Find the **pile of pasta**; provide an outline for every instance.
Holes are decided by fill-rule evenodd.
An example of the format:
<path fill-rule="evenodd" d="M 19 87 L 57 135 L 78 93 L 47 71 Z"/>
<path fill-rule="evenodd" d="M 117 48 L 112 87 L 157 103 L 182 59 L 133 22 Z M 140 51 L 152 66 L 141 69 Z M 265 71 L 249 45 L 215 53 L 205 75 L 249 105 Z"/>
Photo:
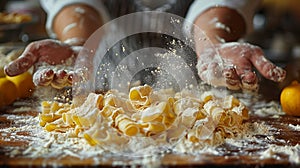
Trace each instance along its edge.
<path fill-rule="evenodd" d="M 40 120 L 40 124 L 45 130 L 66 133 L 72 136 L 85 138 L 90 145 L 98 145 L 108 150 L 117 152 L 121 150 L 128 151 L 134 151 L 138 148 L 153 146 L 181 146 L 178 144 L 191 144 L 188 146 L 195 146 L 216 145 L 224 142 L 224 138 L 230 138 L 234 137 L 241 131 L 243 122 L 248 118 L 248 111 L 245 105 L 231 95 L 223 97 L 217 97 L 211 91 L 200 93 L 185 90 L 177 93 L 170 89 L 155 90 L 148 85 L 132 87 L 128 94 L 123 93 L 116 90 L 111 90 L 103 94 L 90 93 L 82 104 L 76 107 L 71 104 L 65 104 L 54 101 L 46 101 L 42 102 L 42 111 L 39 116 Z"/>

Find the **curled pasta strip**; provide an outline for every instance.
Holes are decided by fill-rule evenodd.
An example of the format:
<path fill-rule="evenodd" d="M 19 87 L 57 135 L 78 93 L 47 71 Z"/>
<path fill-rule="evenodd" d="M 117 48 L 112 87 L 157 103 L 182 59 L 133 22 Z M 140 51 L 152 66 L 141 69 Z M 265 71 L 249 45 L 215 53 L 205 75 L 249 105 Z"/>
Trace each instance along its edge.
<path fill-rule="evenodd" d="M 88 128 L 95 124 L 96 118 L 97 114 L 98 116 L 99 110 L 99 109 L 103 107 L 103 95 L 100 94 L 90 93 L 87 98 L 85 102 L 80 106 L 76 108 L 73 109 L 71 115 L 65 117 L 71 117 L 71 118 L 75 124 L 81 127 Z"/>
<path fill-rule="evenodd" d="M 72 112 L 68 112 L 70 113 L 66 113 L 62 114 L 62 119 L 65 124 L 70 125 L 74 125 L 74 122 L 72 116 L 73 116 Z"/>
<path fill-rule="evenodd" d="M 100 113 L 103 117 L 108 118 L 112 115 L 112 113 L 116 108 L 117 107 L 109 106 L 104 106 L 102 110 L 101 109 Z"/>
<path fill-rule="evenodd" d="M 214 122 L 217 123 L 221 121 L 226 115 L 225 110 L 218 105 L 219 104 L 214 101 L 210 100 L 211 101 L 206 102 L 203 107 L 204 110 L 212 117 Z"/>
<path fill-rule="evenodd" d="M 116 146 L 114 147 L 118 149 L 123 145 L 124 145 L 128 143 L 129 139 L 124 136 L 120 136 L 120 134 L 116 131 L 114 130 L 110 127 L 104 126 L 104 128 L 97 124 L 95 127 L 91 128 L 90 129 L 83 132 L 83 137 L 87 140 L 89 144 L 93 146 L 96 145 L 100 145 L 105 148 L 107 146 Z M 109 150 L 113 149 L 114 148 L 110 148 Z M 105 128 L 107 129 L 104 129 Z"/>
<path fill-rule="evenodd" d="M 149 136 L 156 135 L 156 134 L 161 132 L 165 130 L 166 130 L 166 129 L 165 125 L 160 122 L 147 122 L 149 123 L 144 123 L 140 124 L 141 129 L 142 127 L 142 132 L 143 132 L 145 136 Z"/>
<path fill-rule="evenodd" d="M 195 122 L 197 118 L 195 117 L 199 111 L 199 109 L 197 108 L 189 108 L 185 109 L 182 113 L 181 117 L 182 121 L 182 124 L 186 126 L 187 128 L 191 128 L 194 124 L 194 122 Z"/>
<path fill-rule="evenodd" d="M 116 106 L 116 102 L 115 101 L 116 97 L 113 93 L 112 95 L 112 92 L 107 92 L 104 96 L 104 100 L 103 105 L 106 106 Z"/>
<path fill-rule="evenodd" d="M 105 142 L 109 135 L 108 134 L 109 130 L 110 132 L 110 127 L 105 123 L 104 122 L 104 118 L 100 117 L 102 116 L 97 116 L 97 122 L 91 128 L 81 131 L 83 132 L 78 132 L 80 133 L 79 136 L 83 136 L 88 142 L 88 143 L 92 145 L 101 144 L 103 142 Z"/>
<path fill-rule="evenodd" d="M 101 115 L 105 118 L 109 119 L 111 121 L 115 121 L 115 119 L 119 114 L 123 114 L 125 113 L 122 108 L 115 107 L 111 106 L 104 106 L 104 107 L 100 112 Z"/>
<path fill-rule="evenodd" d="M 150 122 L 155 120 L 160 117 L 166 118 L 172 120 L 175 118 L 176 118 L 176 114 L 175 114 L 172 106 L 173 102 L 173 99 L 171 98 L 166 102 L 157 102 L 157 104 L 149 107 L 142 111 L 141 112 L 141 118 L 142 122 Z M 160 121 L 162 121 L 161 119 Z"/>
<path fill-rule="evenodd" d="M 58 132 L 64 133 L 68 131 L 71 127 L 69 125 L 65 125 L 63 122 L 61 118 L 52 122 L 46 123 L 44 127 L 46 131 L 47 130 L 49 132 L 53 131 Z"/>
<path fill-rule="evenodd" d="M 150 95 L 152 92 L 152 88 L 148 85 L 143 85 L 145 86 L 140 86 L 131 88 L 129 94 L 129 98 L 134 108 L 135 107 L 137 109 L 143 109 L 147 107 L 151 104 Z"/>
<path fill-rule="evenodd" d="M 232 108 L 231 111 L 235 112 L 236 113 L 241 116 L 244 120 L 247 120 L 249 117 L 248 109 L 243 105 L 241 103 L 240 105 Z"/>
<path fill-rule="evenodd" d="M 200 97 L 200 99 L 203 103 L 207 103 L 207 102 L 212 100 L 216 98 L 215 97 L 213 93 L 208 91 L 203 93 L 202 93 Z"/>
<path fill-rule="evenodd" d="M 175 101 L 173 106 L 174 108 L 174 112 L 178 115 L 180 115 L 185 109 L 190 108 L 201 108 L 203 105 L 203 103 L 197 99 L 188 97 L 184 97 L 186 98 L 182 98 Z"/>
<path fill-rule="evenodd" d="M 211 140 L 213 136 L 216 126 L 214 122 L 212 117 L 210 116 L 209 116 L 202 120 L 196 120 L 195 125 L 194 123 L 193 129 L 190 130 L 187 135 L 188 139 L 192 139 L 192 141 L 202 141 L 202 142 L 206 140 Z"/>
<path fill-rule="evenodd" d="M 228 127 L 228 128 L 237 126 L 241 124 L 243 120 L 243 117 L 232 111 L 228 111 L 226 116 L 220 121 L 220 125 L 224 125 L 224 126 Z"/>
<path fill-rule="evenodd" d="M 249 118 L 248 114 L 248 110 L 245 106 L 244 104 L 243 104 L 237 99 L 231 95 L 229 96 L 227 96 L 222 103 L 223 103 L 222 105 L 224 109 L 229 109 L 235 112 L 239 115 L 242 116 L 243 119 L 247 119 Z"/>
<path fill-rule="evenodd" d="M 149 106 L 151 107 L 147 108 L 141 112 L 141 121 L 144 122 L 150 122 L 156 119 L 160 116 L 161 116 L 163 112 L 165 107 L 166 107 L 166 102 L 162 102 L 158 103 L 158 104 L 154 106 Z"/>
<path fill-rule="evenodd" d="M 138 134 L 139 132 L 139 128 L 137 124 L 126 115 L 122 114 L 119 114 L 115 119 L 115 125 L 119 130 L 120 131 L 126 135 L 130 136 L 134 136 Z"/>
<path fill-rule="evenodd" d="M 75 124 L 79 126 L 84 128 L 88 128 L 92 126 L 95 123 L 98 112 L 99 114 L 99 109 L 92 109 L 90 113 L 85 115 L 85 116 L 72 115 L 72 117 L 71 117 Z"/>
<path fill-rule="evenodd" d="M 207 116 L 207 114 L 205 110 L 201 108 L 200 108 L 198 112 L 197 111 L 195 118 L 196 116 L 196 120 L 200 120 L 206 118 Z"/>
<path fill-rule="evenodd" d="M 128 99 L 128 95 L 124 94 L 125 93 L 118 92 L 115 90 L 109 90 L 104 96 L 104 106 L 111 106 L 118 107 L 122 107 L 124 110 L 125 111 L 129 113 L 129 112 L 131 113 L 136 110 L 131 103 L 132 102 Z"/>
<path fill-rule="evenodd" d="M 101 94 L 90 93 L 87 98 L 85 102 L 80 106 L 74 109 L 74 115 L 84 117 L 84 116 L 88 116 L 90 112 L 94 110 L 95 108 L 100 109 L 104 108 L 103 107 L 103 95 Z"/>

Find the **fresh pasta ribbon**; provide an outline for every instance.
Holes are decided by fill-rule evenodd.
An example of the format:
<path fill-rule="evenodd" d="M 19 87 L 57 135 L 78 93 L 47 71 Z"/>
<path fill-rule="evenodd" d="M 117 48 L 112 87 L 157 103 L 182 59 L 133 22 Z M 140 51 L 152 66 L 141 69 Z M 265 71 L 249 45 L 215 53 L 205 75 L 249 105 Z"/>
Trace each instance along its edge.
<path fill-rule="evenodd" d="M 146 123 L 140 124 L 140 126 L 143 130 L 144 135 L 148 137 L 154 135 L 155 135 L 160 132 L 164 131 L 166 129 L 165 125 L 160 122 L 153 122 L 149 123 Z"/>
<path fill-rule="evenodd" d="M 148 85 L 143 85 L 145 86 L 141 86 L 135 87 L 130 89 L 129 96 L 129 98 L 133 106 L 137 109 L 143 109 L 147 107 L 151 104 L 150 94 L 152 93 L 152 88 Z"/>
<path fill-rule="evenodd" d="M 139 132 L 139 128 L 137 124 L 126 115 L 122 114 L 118 115 L 115 119 L 115 125 L 120 131 L 126 135 L 130 136 L 134 136 L 138 134 Z"/>
<path fill-rule="evenodd" d="M 144 122 L 150 122 L 156 119 L 160 116 L 161 116 L 164 111 L 164 110 L 166 107 L 166 102 L 161 102 L 156 105 L 152 106 L 151 106 L 148 108 L 147 108 L 141 112 L 141 121 Z"/>
<path fill-rule="evenodd" d="M 93 109 L 90 113 L 83 116 L 77 115 L 73 115 L 72 118 L 75 123 L 80 126 L 83 127 L 89 128 L 90 127 L 94 124 L 96 120 L 96 116 L 98 115 L 99 111 L 98 109 Z"/>

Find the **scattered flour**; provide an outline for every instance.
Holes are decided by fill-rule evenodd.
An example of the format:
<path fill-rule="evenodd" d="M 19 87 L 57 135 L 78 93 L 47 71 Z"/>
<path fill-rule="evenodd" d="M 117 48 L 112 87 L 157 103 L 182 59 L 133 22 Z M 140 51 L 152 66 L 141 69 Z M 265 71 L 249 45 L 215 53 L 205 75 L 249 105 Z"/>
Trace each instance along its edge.
<path fill-rule="evenodd" d="M 282 158 L 278 155 L 282 154 L 287 155 L 291 163 L 300 164 L 300 145 L 298 144 L 295 146 L 278 146 L 273 144 L 269 144 L 268 146 L 267 144 L 267 149 L 264 151 L 260 152 L 260 159 L 266 159 L 271 158 L 278 159 Z"/>
<path fill-rule="evenodd" d="M 296 131 L 300 131 L 300 125 L 296 125 L 291 124 L 287 125 L 294 130 Z"/>

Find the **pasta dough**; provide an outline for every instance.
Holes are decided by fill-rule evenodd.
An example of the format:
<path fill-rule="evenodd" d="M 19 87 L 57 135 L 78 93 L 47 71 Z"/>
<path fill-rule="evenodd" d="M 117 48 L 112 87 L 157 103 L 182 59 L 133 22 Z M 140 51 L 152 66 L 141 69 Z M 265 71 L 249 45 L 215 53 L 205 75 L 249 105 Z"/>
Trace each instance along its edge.
<path fill-rule="evenodd" d="M 40 125 L 44 127 L 48 131 L 69 132 L 73 135 L 84 138 L 92 145 L 98 145 L 111 151 L 117 152 L 122 149 L 125 151 L 133 151 L 138 144 L 134 144 L 135 147 L 128 145 L 138 138 L 143 138 L 143 146 L 147 142 L 151 145 L 171 145 L 181 143 L 199 145 L 216 145 L 222 143 L 225 138 L 231 138 L 237 135 L 241 130 L 241 126 L 248 117 L 248 110 L 239 100 L 230 95 L 222 98 L 216 96 L 210 92 L 205 92 L 199 95 L 194 92 L 185 90 L 177 93 L 169 89 L 159 90 L 155 91 L 148 85 L 132 87 L 128 95 L 115 90 L 111 90 L 103 94 L 90 93 L 83 104 L 79 107 L 75 107 L 69 104 L 63 104 L 55 102 L 42 102 L 42 112 L 40 115 Z M 111 146 L 116 147 L 112 150 Z"/>

